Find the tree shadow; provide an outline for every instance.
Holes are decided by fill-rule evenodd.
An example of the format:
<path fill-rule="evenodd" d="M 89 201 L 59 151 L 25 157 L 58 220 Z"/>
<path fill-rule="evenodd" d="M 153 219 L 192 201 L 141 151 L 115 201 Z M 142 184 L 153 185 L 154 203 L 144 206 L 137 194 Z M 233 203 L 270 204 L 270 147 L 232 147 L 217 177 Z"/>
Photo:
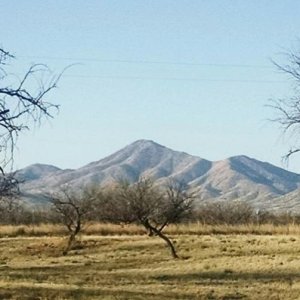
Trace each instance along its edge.
<path fill-rule="evenodd" d="M 185 293 L 178 295 L 178 293 L 170 291 L 158 291 L 154 293 L 145 291 L 131 291 L 127 289 L 117 290 L 110 290 L 98 288 L 93 289 L 83 288 L 70 289 L 58 288 L 33 287 L 14 287 L 13 289 L 7 288 L 0 290 L 0 299 L 36 300 L 41 299 L 95 299 L 96 296 L 98 300 L 99 299 L 107 299 L 108 296 L 109 299 L 124 300 L 143 300 L 147 299 L 152 300 L 174 299 L 191 300 L 200 298 L 195 298 L 195 295 Z"/>
<path fill-rule="evenodd" d="M 251 282 L 268 282 L 285 281 L 291 284 L 296 280 L 300 280 L 300 273 L 296 272 L 235 272 L 229 269 L 226 269 L 222 272 L 215 272 L 211 271 L 203 272 L 198 272 L 183 274 L 170 274 L 155 276 L 151 277 L 152 279 L 160 281 L 171 281 L 188 282 L 192 281 L 198 284 L 202 284 L 206 285 L 211 283 L 223 285 L 231 281 L 237 281 L 239 282 L 244 281 L 248 283 Z"/>

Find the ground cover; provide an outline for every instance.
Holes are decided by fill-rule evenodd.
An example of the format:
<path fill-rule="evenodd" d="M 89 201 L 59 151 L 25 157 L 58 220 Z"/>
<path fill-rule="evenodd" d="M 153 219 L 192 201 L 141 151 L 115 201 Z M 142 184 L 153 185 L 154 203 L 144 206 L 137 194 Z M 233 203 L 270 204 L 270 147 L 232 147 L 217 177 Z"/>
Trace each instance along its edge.
<path fill-rule="evenodd" d="M 174 229 L 172 237 L 176 244 L 181 259 L 172 259 L 166 247 L 161 239 L 139 234 L 128 234 L 104 235 L 82 235 L 75 247 L 67 256 L 63 256 L 61 251 L 66 240 L 63 236 L 26 236 L 4 237 L 0 238 L 0 299 L 103 299 L 107 300 L 140 299 L 162 300 L 169 299 L 298 299 L 300 292 L 300 236 L 287 230 L 285 234 L 236 234 L 204 233 L 198 234 L 193 232 L 176 234 Z"/>

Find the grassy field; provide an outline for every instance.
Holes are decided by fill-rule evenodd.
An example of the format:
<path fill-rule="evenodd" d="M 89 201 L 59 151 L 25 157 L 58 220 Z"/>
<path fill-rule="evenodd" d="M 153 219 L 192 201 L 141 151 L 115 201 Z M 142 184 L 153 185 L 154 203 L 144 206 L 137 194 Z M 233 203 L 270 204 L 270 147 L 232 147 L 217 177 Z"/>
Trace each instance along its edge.
<path fill-rule="evenodd" d="M 160 238 L 141 235 L 140 228 L 125 228 L 121 231 L 111 232 L 106 227 L 106 235 L 95 235 L 94 229 L 81 236 L 75 248 L 66 256 L 61 255 L 66 239 L 62 236 L 53 233 L 61 233 L 58 229 L 49 236 L 41 235 L 44 231 L 40 229 L 38 236 L 23 235 L 12 237 L 11 235 L 16 230 L 23 234 L 25 229 L 4 227 L 0 228 L 0 299 L 108 299 L 112 300 L 151 299 L 155 300 L 174 299 L 285 299 L 300 299 L 300 237 L 297 226 L 278 228 L 272 232 L 271 227 L 262 228 L 262 232 L 246 231 L 245 227 L 237 228 L 230 233 L 229 228 L 224 226 L 222 234 L 221 227 L 196 230 L 197 227 L 182 227 L 169 229 L 181 259 L 173 260 L 163 242 Z"/>

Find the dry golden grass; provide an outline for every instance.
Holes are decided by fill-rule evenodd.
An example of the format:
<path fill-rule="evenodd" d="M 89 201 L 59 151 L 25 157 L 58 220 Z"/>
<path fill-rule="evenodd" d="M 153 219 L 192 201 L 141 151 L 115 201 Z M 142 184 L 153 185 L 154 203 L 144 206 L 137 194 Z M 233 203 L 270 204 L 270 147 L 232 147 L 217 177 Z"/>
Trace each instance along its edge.
<path fill-rule="evenodd" d="M 200 223 L 192 223 L 188 224 L 173 225 L 169 226 L 166 231 L 170 234 L 196 234 L 200 235 L 215 234 L 253 234 L 260 235 L 293 234 L 300 234 L 300 225 L 296 224 L 279 225 L 267 224 L 255 224 L 231 225 L 204 225 Z"/>
<path fill-rule="evenodd" d="M 98 235 L 82 235 L 75 247 L 66 257 L 61 255 L 65 240 L 64 236 L 55 236 L 53 230 L 62 235 L 61 227 L 51 229 L 52 236 L 32 236 L 2 237 L 0 241 L 0 299 L 78 299 L 131 300 L 200 299 L 299 299 L 300 291 L 300 238 L 298 226 L 282 227 L 261 227 L 258 234 L 252 234 L 247 226 L 214 228 L 206 226 L 201 230 L 199 225 L 183 225 L 178 227 L 170 227 L 168 230 L 176 244 L 181 258 L 176 260 L 170 258 L 168 250 L 159 238 L 140 235 L 140 227 L 119 228 L 128 232 L 117 235 L 119 229 L 111 225 L 101 225 L 97 224 L 86 228 L 89 234 L 94 232 Z M 6 227 L 7 233 L 12 232 L 13 228 Z M 98 233 L 102 230 L 106 235 L 101 237 Z M 42 234 L 41 226 L 35 233 Z M 224 230 L 223 234 L 214 232 Z M 2 236 L 5 229 L 0 229 Z M 112 230 L 115 235 L 108 235 Z"/>
<path fill-rule="evenodd" d="M 266 235 L 289 234 L 300 234 L 300 225 L 294 224 L 282 225 L 264 224 L 260 225 L 256 224 L 234 225 L 204 225 L 200 223 L 191 223 L 189 224 L 171 225 L 164 231 L 168 234 L 202 235 L 213 234 L 247 234 Z M 35 236 L 61 236 L 67 234 L 66 228 L 62 225 L 46 224 L 41 224 L 39 225 L 22 225 L 18 226 L 8 225 L 4 225 L 0 226 L 0 237 Z M 108 235 L 142 235 L 146 232 L 143 227 L 133 224 L 120 226 L 120 225 L 115 224 L 95 223 L 92 223 L 85 225 L 83 233 L 87 235 L 99 235 L 103 236 Z"/>

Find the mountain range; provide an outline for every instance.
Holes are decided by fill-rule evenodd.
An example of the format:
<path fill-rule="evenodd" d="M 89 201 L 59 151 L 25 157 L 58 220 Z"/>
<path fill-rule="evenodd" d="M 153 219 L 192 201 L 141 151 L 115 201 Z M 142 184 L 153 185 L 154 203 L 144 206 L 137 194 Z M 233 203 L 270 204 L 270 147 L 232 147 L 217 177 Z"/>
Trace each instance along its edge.
<path fill-rule="evenodd" d="M 51 165 L 35 164 L 17 171 L 16 176 L 23 182 L 20 186 L 23 197 L 32 203 L 44 201 L 43 194 L 56 191 L 62 186 L 66 185 L 77 188 L 89 185 L 99 185 L 104 186 L 125 179 L 133 183 L 142 177 L 150 177 L 156 180 L 157 184 L 163 184 L 171 178 L 187 183 L 198 195 L 198 201 L 221 200 L 231 200 L 238 199 L 247 201 L 258 208 L 287 210 L 298 209 L 297 197 L 300 184 L 300 175 L 275 166 L 269 163 L 260 161 L 243 155 L 231 157 L 220 161 L 211 161 L 182 152 L 173 150 L 149 140 L 138 140 L 113 154 L 98 161 L 92 162 L 80 168 L 63 170 Z"/>

